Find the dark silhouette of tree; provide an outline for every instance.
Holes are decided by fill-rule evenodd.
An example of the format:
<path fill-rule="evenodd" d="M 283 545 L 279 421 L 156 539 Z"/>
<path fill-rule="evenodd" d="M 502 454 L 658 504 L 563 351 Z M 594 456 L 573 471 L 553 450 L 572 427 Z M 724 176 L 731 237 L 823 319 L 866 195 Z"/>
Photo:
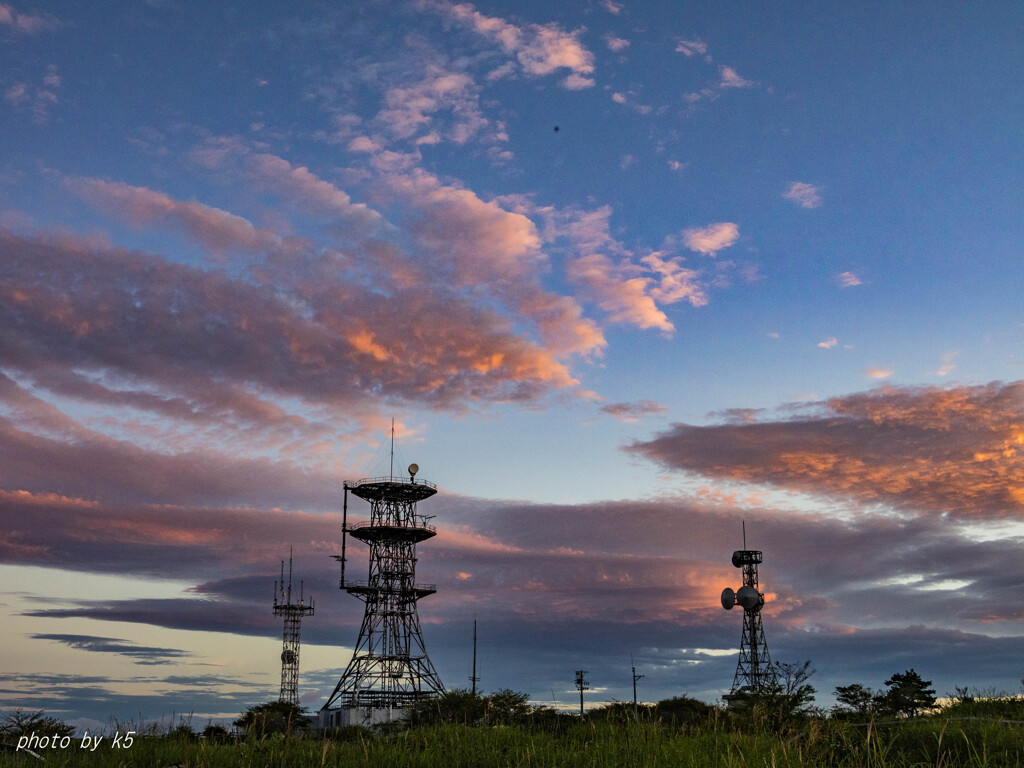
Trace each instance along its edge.
<path fill-rule="evenodd" d="M 53 716 L 46 716 L 43 711 L 30 712 L 19 708 L 9 713 L 0 724 L 0 736 L 13 738 L 34 733 L 40 736 L 73 736 L 75 731 L 74 727 Z"/>
<path fill-rule="evenodd" d="M 873 713 L 876 707 L 876 692 L 860 684 L 852 684 L 847 686 L 839 686 L 835 688 L 836 704 L 833 708 L 833 714 L 838 717 L 849 716 L 866 717 Z"/>
<path fill-rule="evenodd" d="M 278 733 L 288 736 L 306 724 L 306 718 L 299 706 L 290 702 L 282 701 L 272 701 L 250 707 L 238 719 L 234 721 L 234 725 L 245 730 L 247 736 L 261 736 Z"/>
<path fill-rule="evenodd" d="M 529 694 L 515 691 L 506 688 L 492 693 L 486 700 L 487 704 L 486 717 L 488 724 L 513 724 L 521 722 L 529 716 L 531 709 L 528 703 Z"/>
<path fill-rule="evenodd" d="M 936 691 L 931 686 L 933 682 L 925 680 L 912 668 L 901 673 L 895 674 L 884 683 L 889 689 L 879 694 L 878 701 L 885 710 L 899 716 L 914 717 L 923 711 L 934 707 Z"/>
<path fill-rule="evenodd" d="M 528 704 L 529 694 L 506 689 L 499 690 L 486 697 L 463 689 L 452 689 L 441 694 L 419 702 L 413 707 L 409 715 L 410 722 L 419 725 L 424 724 L 447 723 L 505 725 L 524 723 L 536 709 Z"/>
<path fill-rule="evenodd" d="M 811 661 L 807 660 L 802 663 L 798 662 L 792 663 L 774 662 L 774 681 L 766 686 L 763 696 L 765 702 L 778 713 L 781 719 L 788 719 L 798 715 L 807 714 L 814 699 L 817 690 L 806 681 L 817 671 L 810 667 Z"/>
<path fill-rule="evenodd" d="M 659 701 L 654 708 L 655 716 L 665 724 L 674 725 L 692 724 L 707 721 L 714 713 L 714 708 L 702 701 L 684 695 Z"/>
<path fill-rule="evenodd" d="M 410 722 L 417 725 L 422 724 L 453 723 L 472 725 L 483 720 L 487 704 L 485 698 L 466 689 L 453 688 L 433 697 L 419 701 L 412 708 L 409 715 Z"/>
<path fill-rule="evenodd" d="M 817 671 L 810 667 L 811 660 L 803 662 L 789 663 L 774 662 L 771 679 L 756 692 L 741 692 L 730 697 L 728 711 L 734 718 L 738 717 L 741 722 L 756 724 L 774 730 L 780 730 L 811 714 L 814 710 L 813 705 L 816 689 L 806 681 Z"/>
<path fill-rule="evenodd" d="M 220 724 L 216 724 L 209 722 L 202 732 L 202 737 L 210 743 L 228 743 L 231 739 L 231 735 L 226 727 Z"/>

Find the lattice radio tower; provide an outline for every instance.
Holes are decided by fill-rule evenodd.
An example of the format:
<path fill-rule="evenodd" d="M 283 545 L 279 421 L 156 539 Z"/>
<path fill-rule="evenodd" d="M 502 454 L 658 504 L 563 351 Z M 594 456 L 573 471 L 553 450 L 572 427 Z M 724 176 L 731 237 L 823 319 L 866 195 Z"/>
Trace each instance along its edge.
<path fill-rule="evenodd" d="M 436 585 L 415 583 L 416 545 L 434 536 L 437 531 L 427 521 L 432 518 L 417 513 L 416 503 L 436 494 L 436 485 L 415 478 L 419 468 L 412 463 L 407 479 L 392 476 L 361 479 L 352 485 L 344 484 L 342 555 L 333 557 L 340 562 L 341 572 L 339 587 L 365 602 L 365 612 L 352 658 L 330 697 L 320 710 L 320 727 L 336 727 L 349 724 L 366 724 L 397 719 L 415 702 L 445 690 L 425 650 L 417 610 L 417 600 L 436 592 Z M 346 533 L 370 546 L 367 581 L 345 581 L 345 539 Z M 371 504 L 371 520 L 349 524 L 347 520 L 347 499 L 349 491 Z"/>
<path fill-rule="evenodd" d="M 281 561 L 281 582 L 275 582 L 273 611 L 275 616 L 284 616 L 281 683 L 279 700 L 298 706 L 298 680 L 301 618 L 305 615 L 314 615 L 314 604 L 312 597 L 307 605 L 304 598 L 303 582 L 300 581 L 300 591 L 298 603 L 292 601 L 292 555 L 290 550 L 288 565 L 288 580 L 286 588 L 284 578 L 284 560 Z"/>
<path fill-rule="evenodd" d="M 762 625 L 761 610 L 765 602 L 764 594 L 759 591 L 757 566 L 762 562 L 762 551 L 746 550 L 745 522 L 743 528 L 744 549 L 733 553 L 732 564 L 742 570 L 743 585 L 737 592 L 728 587 L 722 592 L 721 601 L 724 608 L 728 610 L 739 604 L 744 610 L 739 658 L 730 694 L 724 698 L 729 700 L 745 693 L 757 693 L 776 681 Z"/>

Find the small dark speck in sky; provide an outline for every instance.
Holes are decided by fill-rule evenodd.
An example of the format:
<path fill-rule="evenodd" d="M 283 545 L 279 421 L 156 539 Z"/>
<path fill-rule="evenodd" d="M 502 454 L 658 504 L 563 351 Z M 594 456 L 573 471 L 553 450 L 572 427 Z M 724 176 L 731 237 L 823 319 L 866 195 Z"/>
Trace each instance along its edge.
<path fill-rule="evenodd" d="M 557 132 L 560 130 L 558 125 L 555 125 L 554 127 L 554 131 Z"/>

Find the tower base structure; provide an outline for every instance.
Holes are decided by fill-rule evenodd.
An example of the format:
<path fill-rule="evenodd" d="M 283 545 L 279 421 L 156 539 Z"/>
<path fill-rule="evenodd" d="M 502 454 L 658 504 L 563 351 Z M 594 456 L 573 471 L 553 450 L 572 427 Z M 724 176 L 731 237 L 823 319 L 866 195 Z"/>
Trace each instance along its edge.
<path fill-rule="evenodd" d="M 410 711 L 408 707 L 341 707 L 332 709 L 323 709 L 318 712 L 318 726 L 322 729 L 331 730 L 353 725 L 357 726 L 368 727 L 405 720 Z"/>

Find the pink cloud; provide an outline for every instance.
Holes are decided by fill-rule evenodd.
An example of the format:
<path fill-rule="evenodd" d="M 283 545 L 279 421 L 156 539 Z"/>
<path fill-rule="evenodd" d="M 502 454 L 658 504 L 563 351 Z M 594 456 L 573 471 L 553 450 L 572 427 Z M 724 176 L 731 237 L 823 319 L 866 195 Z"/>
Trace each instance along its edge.
<path fill-rule="evenodd" d="M 443 408 L 461 408 L 477 400 L 535 399 L 545 391 L 573 386 L 576 382 L 552 353 L 513 330 L 507 318 L 454 292 L 394 289 L 387 299 L 371 290 L 356 290 L 341 272 L 289 270 L 290 282 L 263 284 L 175 264 L 164 259 L 113 249 L 96 249 L 69 241 L 26 240 L 0 231 L 6 279 L 3 288 L 3 323 L 18 332 L 10 337 L 3 364 L 28 373 L 64 368 L 123 378 L 138 407 L 146 402 L 141 392 L 159 392 L 165 413 L 182 397 L 201 409 L 216 408 L 228 392 L 245 391 L 257 397 L 302 396 L 327 406 L 364 403 L 379 396 L 391 396 Z M 162 198 L 129 193 L 129 203 L 138 204 L 140 217 L 164 210 Z M 106 386 L 107 397 L 122 397 Z M 83 396 L 90 391 L 76 383 Z"/>
<path fill-rule="evenodd" d="M 641 258 L 641 262 L 647 266 L 659 276 L 658 283 L 650 291 L 652 297 L 659 302 L 667 304 L 685 300 L 695 307 L 707 305 L 708 299 L 704 286 L 699 282 L 699 272 L 683 267 L 678 257 L 670 258 L 659 252 L 653 252 Z"/>
<path fill-rule="evenodd" d="M 702 228 L 691 228 L 682 231 L 684 243 L 690 250 L 712 256 L 722 249 L 732 246 L 739 238 L 738 226 L 734 223 L 726 222 L 718 222 Z"/>
<path fill-rule="evenodd" d="M 619 52 L 626 49 L 630 46 L 630 41 L 626 39 L 613 36 L 614 35 L 608 34 L 605 37 L 606 46 L 613 52 Z"/>
<path fill-rule="evenodd" d="M 427 260 L 420 263 L 424 279 L 441 280 L 460 288 L 472 286 L 490 293 L 495 299 L 514 307 L 518 315 L 535 321 L 543 340 L 558 354 L 595 352 L 605 345 L 597 325 L 585 319 L 573 299 L 553 294 L 541 287 L 538 277 L 548 266 L 540 235 L 531 219 L 519 212 L 505 210 L 495 201 L 485 202 L 470 190 L 441 183 L 436 177 L 420 169 L 411 172 L 383 173 L 381 194 L 391 201 L 401 201 L 410 215 L 406 225 Z"/>
<path fill-rule="evenodd" d="M 719 67 L 720 78 L 719 88 L 746 88 L 753 87 L 755 83 L 740 77 L 736 71 L 731 67 L 723 65 Z"/>
<path fill-rule="evenodd" d="M 805 208 L 812 209 L 820 207 L 822 203 L 821 192 L 821 188 L 804 182 L 792 182 L 787 190 L 782 196 L 786 199 L 792 201 Z"/>
<path fill-rule="evenodd" d="M 692 40 L 679 40 L 676 47 L 676 52 L 683 53 L 687 58 L 697 55 L 706 55 L 708 48 L 707 44 L 699 39 Z"/>
<path fill-rule="evenodd" d="M 568 269 L 568 275 L 571 280 L 585 286 L 598 305 L 608 313 L 613 321 L 631 323 L 640 328 L 656 328 L 666 332 L 674 332 L 674 327 L 649 294 L 650 279 L 643 277 L 626 277 L 637 270 L 627 263 L 614 264 L 606 255 L 593 253 L 574 259 Z"/>
<path fill-rule="evenodd" d="M 122 216 L 133 226 L 139 228 L 155 224 L 182 230 L 214 253 L 235 250 L 262 252 L 277 248 L 282 240 L 272 231 L 255 227 L 242 217 L 192 201 L 180 202 L 162 193 L 117 182 L 108 182 L 96 179 L 70 178 L 65 180 L 65 187 L 86 201 L 109 213 Z"/>
<path fill-rule="evenodd" d="M 863 372 L 867 377 L 875 379 L 884 379 L 889 377 L 895 372 L 890 368 L 868 368 Z"/>
<path fill-rule="evenodd" d="M 945 376 L 956 370 L 956 365 L 955 361 L 960 352 L 954 351 L 943 354 L 942 359 L 942 364 L 936 372 L 936 375 L 941 376 Z"/>
<path fill-rule="evenodd" d="M 500 18 L 484 16 L 469 3 L 452 4 L 443 0 L 436 0 L 427 5 L 469 26 L 477 32 L 498 43 L 508 54 L 513 55 L 527 74 L 538 76 L 548 75 L 560 69 L 568 69 L 572 71 L 563 83 L 570 88 L 588 87 L 594 82 L 585 76 L 594 71 L 594 55 L 579 42 L 580 30 L 566 32 L 554 23 L 546 25 L 530 24 L 518 26 Z"/>
<path fill-rule="evenodd" d="M 279 194 L 291 205 L 306 210 L 312 205 L 317 211 L 337 216 L 348 228 L 357 227 L 357 236 L 369 236 L 383 221 L 382 216 L 362 203 L 354 203 L 348 193 L 327 181 L 320 178 L 303 166 L 295 166 L 278 156 L 266 153 L 256 153 L 245 156 L 245 173 L 252 181 Z"/>
<path fill-rule="evenodd" d="M 665 413 L 668 406 L 649 400 L 640 400 L 632 403 L 615 403 L 604 406 L 600 409 L 601 412 L 612 416 L 617 419 L 628 422 L 635 422 L 645 416 Z"/>
<path fill-rule="evenodd" d="M 47 73 L 42 79 L 41 85 L 31 85 L 25 82 L 16 82 L 9 86 L 4 93 L 4 97 L 16 110 L 29 109 L 34 123 L 41 125 L 48 121 L 50 111 L 59 101 L 55 90 L 61 86 L 61 79 L 54 64 L 47 67 Z"/>
<path fill-rule="evenodd" d="M 20 13 L 8 4 L 0 3 L 0 26 L 5 26 L 20 34 L 33 35 L 42 31 L 56 28 L 59 24 L 54 18 L 48 15 L 35 15 Z"/>
<path fill-rule="evenodd" d="M 452 113 L 453 123 L 446 135 L 457 144 L 465 143 L 491 124 L 482 116 L 478 103 L 477 89 L 473 79 L 463 72 L 450 71 L 431 65 L 422 81 L 408 86 L 391 88 L 386 92 L 384 108 L 376 116 L 375 121 L 381 129 L 396 139 L 407 139 L 434 125 L 434 116 L 440 111 L 448 111 Z"/>
<path fill-rule="evenodd" d="M 612 321 L 632 324 L 640 328 L 655 328 L 670 334 L 676 329 L 659 305 L 666 305 L 685 300 L 695 307 L 708 303 L 706 293 L 697 271 L 682 267 L 682 259 L 659 252 L 652 252 L 638 259 L 610 234 L 611 207 L 605 206 L 592 211 L 569 210 L 558 212 L 551 210 L 544 212 L 548 219 L 545 231 L 545 238 L 552 241 L 563 238 L 569 242 L 573 255 L 567 262 L 566 273 L 570 280 L 579 287 L 581 297 L 596 304 L 607 313 Z"/>
<path fill-rule="evenodd" d="M 573 73 L 566 77 L 562 82 L 563 86 L 569 90 L 580 90 L 592 87 L 595 85 L 595 80 Z"/>

